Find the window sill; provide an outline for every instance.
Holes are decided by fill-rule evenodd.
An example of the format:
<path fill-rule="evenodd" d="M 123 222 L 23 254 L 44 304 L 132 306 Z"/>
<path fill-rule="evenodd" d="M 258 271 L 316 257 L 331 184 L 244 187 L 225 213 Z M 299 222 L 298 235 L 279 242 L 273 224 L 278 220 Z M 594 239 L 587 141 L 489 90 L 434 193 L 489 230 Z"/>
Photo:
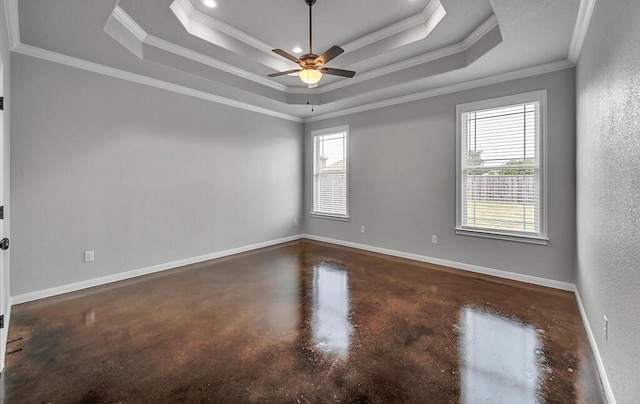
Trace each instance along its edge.
<path fill-rule="evenodd" d="M 549 239 L 546 237 L 514 234 L 495 232 L 484 230 L 461 228 L 455 228 L 456 235 L 461 235 L 494 239 L 518 242 L 542 245 L 548 245 Z"/>
<path fill-rule="evenodd" d="M 342 216 L 326 214 L 323 213 L 311 212 L 310 215 L 315 218 L 326 219 L 340 221 L 349 222 L 351 217 L 347 216 Z"/>

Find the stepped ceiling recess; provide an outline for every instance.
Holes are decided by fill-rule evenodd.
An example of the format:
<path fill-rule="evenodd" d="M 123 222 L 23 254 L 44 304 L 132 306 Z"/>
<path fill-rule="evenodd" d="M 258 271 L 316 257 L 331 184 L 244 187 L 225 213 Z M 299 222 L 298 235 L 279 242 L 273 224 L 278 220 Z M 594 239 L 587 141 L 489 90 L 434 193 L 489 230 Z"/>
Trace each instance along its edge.
<path fill-rule="evenodd" d="M 304 0 L 217 0 L 217 8 L 208 8 L 199 0 L 7 0 L 12 48 L 17 52 L 250 110 L 298 121 L 309 121 L 412 100 L 519 77 L 572 67 L 582 8 L 580 0 L 318 0 L 313 7 L 313 42 L 315 52 L 321 52 L 336 44 L 346 52 L 330 62 L 332 67 L 357 71 L 352 79 L 324 75 L 317 88 L 310 89 L 296 76 L 266 77 L 270 73 L 297 68 L 295 64 L 273 53 L 271 49 L 280 48 L 296 56 L 295 47 L 308 51 L 308 7 Z"/>

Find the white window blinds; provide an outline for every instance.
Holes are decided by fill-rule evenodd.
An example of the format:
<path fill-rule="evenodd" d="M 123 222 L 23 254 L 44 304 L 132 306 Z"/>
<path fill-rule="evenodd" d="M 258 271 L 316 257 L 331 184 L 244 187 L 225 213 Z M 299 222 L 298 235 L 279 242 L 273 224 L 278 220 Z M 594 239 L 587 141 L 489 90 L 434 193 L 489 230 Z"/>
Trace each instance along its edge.
<path fill-rule="evenodd" d="M 342 127 L 329 130 L 324 130 L 320 133 L 313 133 L 314 153 L 313 203 L 313 213 L 330 216 L 343 217 L 348 217 L 348 180 L 347 147 L 347 127 Z"/>
<path fill-rule="evenodd" d="M 541 133 L 541 101 L 535 99 L 530 102 L 524 102 L 490 108 L 462 111 L 459 118 L 461 142 L 459 161 L 461 180 L 458 223 L 458 228 L 538 236 L 542 234 L 541 223 L 542 212 Z"/>

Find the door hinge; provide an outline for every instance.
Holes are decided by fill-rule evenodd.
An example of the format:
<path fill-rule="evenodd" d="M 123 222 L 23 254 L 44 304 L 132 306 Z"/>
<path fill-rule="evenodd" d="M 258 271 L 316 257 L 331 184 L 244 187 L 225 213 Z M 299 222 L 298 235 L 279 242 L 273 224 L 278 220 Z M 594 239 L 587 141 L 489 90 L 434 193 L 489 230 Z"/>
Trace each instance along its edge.
<path fill-rule="evenodd" d="M 4 110 L 4 97 L 0 97 L 0 110 Z"/>
<path fill-rule="evenodd" d="M 0 206 L 0 219 L 4 219 L 4 206 Z"/>
<path fill-rule="evenodd" d="M 4 327 L 4 315 L 0 315 L 0 329 L 3 329 Z"/>

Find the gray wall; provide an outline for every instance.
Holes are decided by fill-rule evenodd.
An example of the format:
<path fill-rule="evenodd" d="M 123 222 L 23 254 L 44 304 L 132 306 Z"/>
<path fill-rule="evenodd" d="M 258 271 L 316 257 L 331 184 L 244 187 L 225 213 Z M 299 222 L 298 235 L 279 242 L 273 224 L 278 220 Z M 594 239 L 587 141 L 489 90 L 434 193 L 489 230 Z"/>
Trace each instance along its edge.
<path fill-rule="evenodd" d="M 546 278 L 573 283 L 575 266 L 575 85 L 574 69 L 557 72 L 489 86 L 309 124 L 305 128 L 305 233 L 325 237 Z M 548 207 L 548 224 L 549 246 L 543 246 L 459 235 L 455 235 L 455 145 L 456 141 L 455 112 L 457 104 L 530 91 L 548 89 Z M 341 125 L 350 125 L 350 223 L 308 217 L 312 209 L 312 153 L 311 130 Z M 438 244 L 431 244 L 431 234 L 438 235 Z M 360 225 L 366 226 L 366 234 L 360 234 Z"/>
<path fill-rule="evenodd" d="M 598 0 L 577 69 L 577 238 L 578 260 L 577 286 L 617 401 L 621 403 L 637 403 L 640 396 L 640 266 L 640 52 L 638 45 L 640 34 L 640 9 L 637 0 Z M 605 341 L 602 318 L 606 315 L 609 321 L 609 339 Z"/>
<path fill-rule="evenodd" d="M 295 235 L 302 231 L 292 223 L 301 215 L 302 173 L 302 124 L 296 123 L 204 101 L 16 54 L 12 58 L 13 118 L 11 124 L 11 164 L 13 237 L 11 283 L 13 296 L 39 290 Z M 95 250 L 96 262 L 83 264 L 84 250 Z"/>

